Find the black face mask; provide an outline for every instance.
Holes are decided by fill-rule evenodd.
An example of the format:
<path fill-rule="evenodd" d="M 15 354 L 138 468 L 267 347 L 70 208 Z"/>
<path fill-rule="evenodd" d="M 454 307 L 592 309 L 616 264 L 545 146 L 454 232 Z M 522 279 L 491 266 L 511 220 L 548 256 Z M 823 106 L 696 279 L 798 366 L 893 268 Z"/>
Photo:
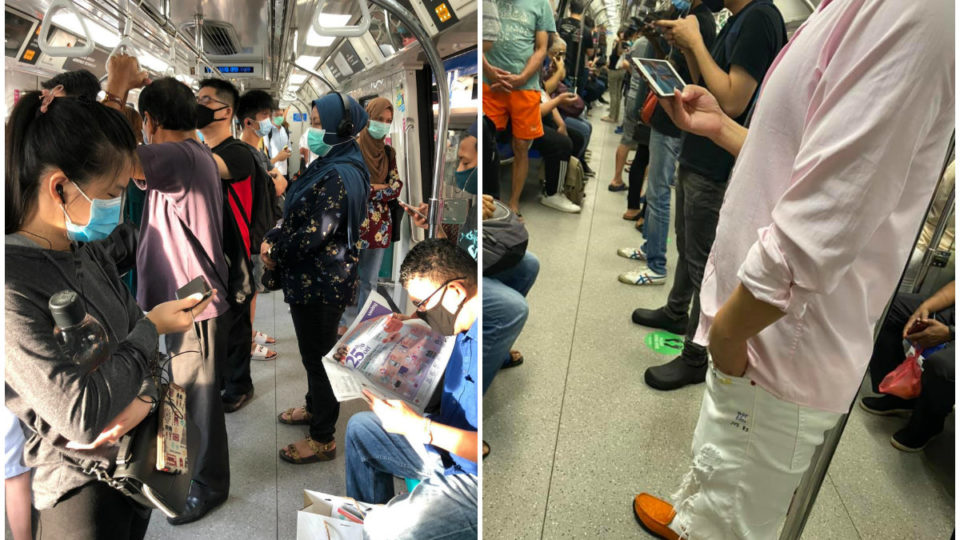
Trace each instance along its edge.
<path fill-rule="evenodd" d="M 434 307 L 423 310 L 418 310 L 416 313 L 417 317 L 423 320 L 435 331 L 445 336 L 451 336 L 456 334 L 456 320 L 466 300 L 460 303 L 456 311 L 452 313 L 443 306 L 443 299 L 446 293 L 447 282 L 440 289 L 444 289 L 439 301 Z M 424 300 L 425 303 L 430 297 Z M 437 292 L 436 291 L 429 296 L 431 296 Z"/>
<path fill-rule="evenodd" d="M 724 7 L 724 0 L 702 0 L 702 3 L 708 7 L 711 11 L 715 13 L 721 11 Z"/>
<path fill-rule="evenodd" d="M 213 122 L 218 121 L 225 120 L 225 118 L 218 119 L 214 117 L 215 113 L 229 107 L 225 106 L 216 109 L 212 109 L 202 105 L 197 105 L 197 118 L 196 129 L 203 129 Z"/>

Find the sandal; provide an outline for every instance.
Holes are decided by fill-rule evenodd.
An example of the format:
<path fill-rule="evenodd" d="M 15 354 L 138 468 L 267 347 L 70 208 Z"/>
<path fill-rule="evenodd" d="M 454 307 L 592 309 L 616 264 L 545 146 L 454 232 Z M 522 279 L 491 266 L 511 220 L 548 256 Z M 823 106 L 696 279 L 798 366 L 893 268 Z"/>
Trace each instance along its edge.
<path fill-rule="evenodd" d="M 312 414 L 306 410 L 305 406 L 298 407 L 292 407 L 282 412 L 278 416 L 278 422 L 289 425 L 308 425 L 312 419 Z M 294 412 L 298 410 L 298 409 L 303 410 L 304 414 L 299 420 L 294 418 Z"/>
<path fill-rule="evenodd" d="M 629 210 L 623 214 L 622 219 L 629 221 L 634 221 L 642 217 L 643 213 L 643 209 L 637 210 L 633 213 Z"/>
<path fill-rule="evenodd" d="M 276 343 L 276 339 L 264 333 L 259 331 L 255 331 L 253 339 L 253 342 L 264 346 Z"/>
<path fill-rule="evenodd" d="M 507 369 L 516 367 L 522 365 L 524 361 L 524 357 L 520 352 L 515 350 L 510 350 L 510 359 L 504 363 L 501 367 L 501 369 Z"/>
<path fill-rule="evenodd" d="M 628 185 L 624 183 L 622 183 L 618 185 L 612 183 L 608 185 L 608 191 L 615 192 L 620 192 L 624 191 L 628 189 Z"/>
<path fill-rule="evenodd" d="M 324 461 L 332 461 L 336 456 L 336 444 L 334 440 L 324 444 L 321 444 L 308 437 L 304 440 L 314 453 L 312 455 L 304 456 L 300 456 L 295 443 L 290 444 L 278 451 L 279 455 L 281 459 L 293 464 L 306 464 Z"/>
<path fill-rule="evenodd" d="M 253 348 L 251 352 L 251 359 L 264 361 L 271 360 L 269 361 L 276 360 L 279 355 L 276 351 L 267 348 L 260 344 L 254 344 Z"/>

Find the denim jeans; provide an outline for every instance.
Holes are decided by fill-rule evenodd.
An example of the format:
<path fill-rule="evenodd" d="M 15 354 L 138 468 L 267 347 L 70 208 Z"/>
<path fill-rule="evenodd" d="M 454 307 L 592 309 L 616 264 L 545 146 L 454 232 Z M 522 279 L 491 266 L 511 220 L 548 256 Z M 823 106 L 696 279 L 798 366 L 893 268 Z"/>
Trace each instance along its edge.
<path fill-rule="evenodd" d="M 569 129 L 579 132 L 583 136 L 585 143 L 578 154 L 574 154 L 578 159 L 582 161 L 586 150 L 589 146 L 592 133 L 592 126 L 589 122 L 577 117 L 565 117 L 564 122 Z"/>
<path fill-rule="evenodd" d="M 700 312 L 699 294 L 705 266 L 715 238 L 719 215 L 727 184 L 709 179 L 681 166 L 677 173 L 675 229 L 678 255 L 676 272 L 673 285 L 668 297 L 666 313 L 670 318 L 682 319 L 693 299 L 682 356 L 693 365 L 705 363 L 707 356 L 706 348 L 693 342 L 699 324 Z"/>
<path fill-rule="evenodd" d="M 340 321 L 340 325 L 345 326 L 349 326 L 353 321 L 368 298 L 369 294 L 375 289 L 384 256 L 386 250 L 382 248 L 367 249 L 361 249 L 358 265 L 358 280 L 355 304 L 351 305 L 346 308 Z"/>
<path fill-rule="evenodd" d="M 510 360 L 510 349 L 524 327 L 529 311 L 525 297 L 533 285 L 539 272 L 540 263 L 536 256 L 528 251 L 520 262 L 512 268 L 493 276 L 483 276 L 483 357 L 482 392 L 486 391 L 499 369 Z"/>
<path fill-rule="evenodd" d="M 666 274 L 666 244 L 669 228 L 670 206 L 670 185 L 676 172 L 681 144 L 681 139 L 668 136 L 651 128 L 649 150 L 649 165 L 648 184 L 646 196 L 647 204 L 643 234 L 646 241 L 642 250 L 646 257 L 648 268 L 659 274 Z"/>
<path fill-rule="evenodd" d="M 444 475 L 444 469 L 439 456 L 427 452 L 423 445 L 413 444 L 405 436 L 387 433 L 374 413 L 364 412 L 352 416 L 348 423 L 345 442 L 346 454 L 346 486 L 347 496 L 364 502 L 387 505 L 368 512 L 364 524 L 364 538 L 379 539 L 475 539 L 477 535 L 478 483 L 477 476 L 468 474 Z M 410 494 L 394 496 L 394 476 L 422 480 Z"/>

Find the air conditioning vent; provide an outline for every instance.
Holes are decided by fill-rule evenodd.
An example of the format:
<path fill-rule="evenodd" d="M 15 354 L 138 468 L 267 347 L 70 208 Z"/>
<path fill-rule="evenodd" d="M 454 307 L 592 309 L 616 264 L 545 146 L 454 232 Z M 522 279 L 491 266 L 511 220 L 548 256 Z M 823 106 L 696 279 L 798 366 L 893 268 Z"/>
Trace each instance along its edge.
<path fill-rule="evenodd" d="M 204 53 L 208 55 L 217 56 L 224 56 L 235 55 L 239 53 L 241 49 L 238 35 L 232 24 L 223 21 L 207 20 L 203 20 L 201 28 Z M 189 37 L 195 39 L 195 22 L 191 21 L 184 24 L 182 27 L 183 32 Z"/>

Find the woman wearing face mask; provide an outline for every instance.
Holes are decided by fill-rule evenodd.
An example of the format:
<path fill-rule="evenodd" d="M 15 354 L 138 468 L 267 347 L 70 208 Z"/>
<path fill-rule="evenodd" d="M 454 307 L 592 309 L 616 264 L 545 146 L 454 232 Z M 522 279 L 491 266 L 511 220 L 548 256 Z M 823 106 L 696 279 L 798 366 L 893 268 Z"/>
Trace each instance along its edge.
<path fill-rule="evenodd" d="M 365 108 L 370 119 L 367 128 L 360 132 L 357 141 L 370 174 L 371 189 L 368 204 L 366 220 L 361 233 L 361 251 L 359 263 L 359 277 L 356 302 L 348 307 L 341 319 L 339 333 L 343 333 L 352 322 L 372 291 L 376 286 L 385 248 L 390 247 L 392 232 L 392 216 L 388 202 L 398 199 L 402 185 L 397 169 L 395 150 L 383 142 L 390 129 L 393 117 L 393 107 L 388 99 L 378 97 L 370 101 Z"/>
<path fill-rule="evenodd" d="M 114 231 L 121 218 L 121 196 L 132 173 L 136 141 L 123 115 L 88 99 L 70 98 L 60 86 L 23 96 L 12 111 L 6 130 L 6 207 L 5 404 L 30 429 L 24 455 L 25 465 L 35 467 L 33 495 L 41 532 L 51 538 L 143 538 L 151 512 L 112 487 L 83 472 L 85 464 L 111 465 L 117 457 L 115 441 L 145 418 L 158 394 L 151 374 L 157 367 L 158 334 L 186 331 L 194 316 L 209 304 L 195 298 L 160 304 L 145 317 L 118 274 L 135 263 L 127 230 Z M 60 349 L 48 303 L 52 295 L 65 289 L 80 296 L 85 312 L 104 328 L 108 358 L 94 368 L 76 363 Z"/>
<path fill-rule="evenodd" d="M 368 114 L 350 96 L 334 93 L 313 101 L 308 139 L 310 148 L 319 157 L 288 190 L 281 225 L 268 233 L 260 252 L 264 265 L 276 273 L 286 301 L 290 306 L 303 364 L 307 372 L 308 388 L 305 406 L 291 408 L 278 415 L 280 423 L 309 425 L 309 437 L 279 450 L 280 457 L 288 462 L 298 464 L 332 460 L 336 457 L 335 429 L 339 407 L 322 364 L 322 357 L 336 344 L 338 324 L 345 307 L 355 300 L 361 239 L 361 226 L 367 215 L 367 202 L 370 191 L 369 173 L 356 139 L 368 122 Z"/>

